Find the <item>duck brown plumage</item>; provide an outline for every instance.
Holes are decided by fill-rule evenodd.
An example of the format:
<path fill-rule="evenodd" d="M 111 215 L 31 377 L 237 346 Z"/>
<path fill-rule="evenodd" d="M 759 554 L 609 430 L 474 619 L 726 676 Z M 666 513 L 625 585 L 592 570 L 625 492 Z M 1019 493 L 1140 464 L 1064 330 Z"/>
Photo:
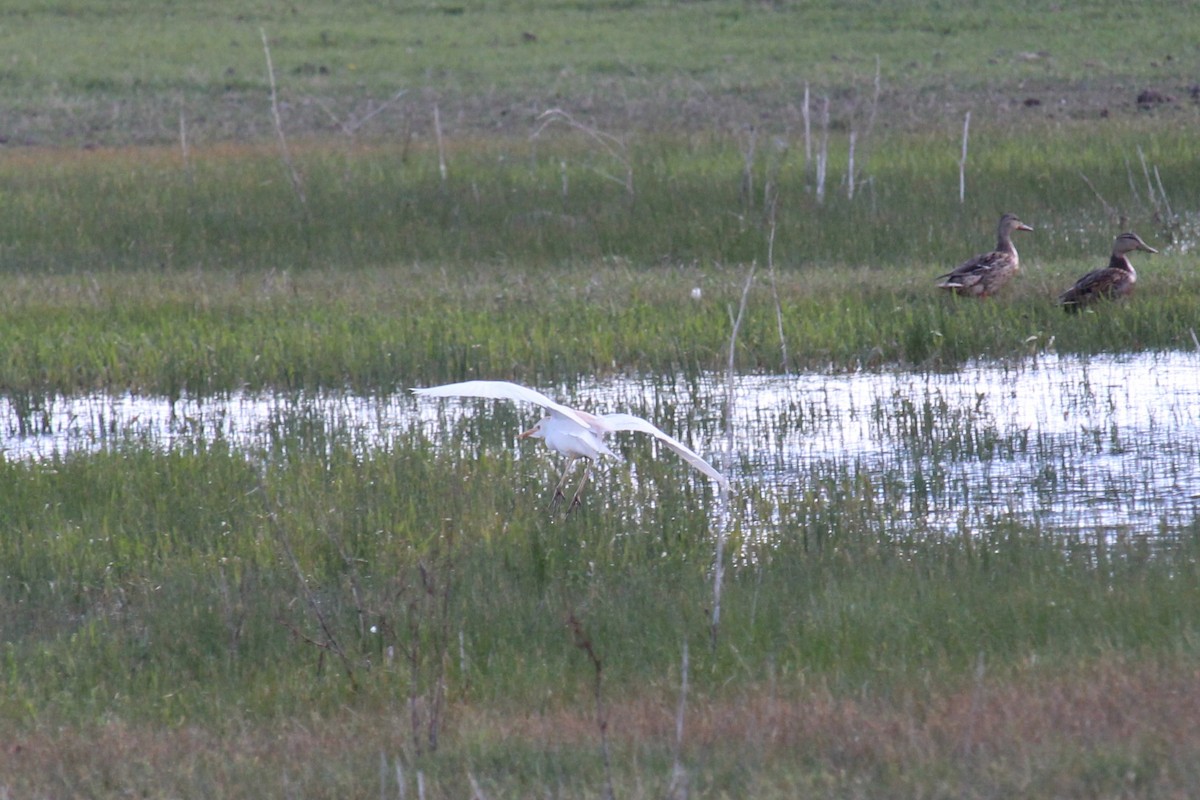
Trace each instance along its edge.
<path fill-rule="evenodd" d="M 1132 232 L 1125 232 L 1116 237 L 1112 249 L 1110 261 L 1107 267 L 1090 272 L 1078 280 L 1074 285 L 1059 296 L 1059 302 L 1067 312 L 1075 312 L 1093 302 L 1105 299 L 1112 300 L 1127 296 L 1133 291 L 1137 278 L 1136 271 L 1126 254 L 1138 250 L 1153 253 L 1158 253 Z"/>
<path fill-rule="evenodd" d="M 1012 232 L 1017 231 L 1033 231 L 1032 227 L 1023 223 L 1015 214 L 1004 214 L 998 225 L 996 250 L 976 256 L 964 262 L 948 273 L 938 276 L 940 282 L 937 286 L 960 295 L 975 297 L 986 297 L 991 295 L 1019 271 L 1019 258 L 1012 241 Z"/>

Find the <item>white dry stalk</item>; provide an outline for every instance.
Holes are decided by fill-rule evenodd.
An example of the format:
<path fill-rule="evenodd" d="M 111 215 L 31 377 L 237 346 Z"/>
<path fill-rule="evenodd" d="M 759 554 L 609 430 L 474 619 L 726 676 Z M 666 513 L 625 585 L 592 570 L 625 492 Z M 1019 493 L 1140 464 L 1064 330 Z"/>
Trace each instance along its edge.
<path fill-rule="evenodd" d="M 849 136 L 848 155 L 847 192 L 847 199 L 853 200 L 856 179 L 855 176 L 855 150 L 857 137 L 857 133 L 852 129 Z"/>
<path fill-rule="evenodd" d="M 260 28 L 269 81 L 271 110 L 274 127 L 280 147 L 281 156 L 289 174 L 296 195 L 302 206 L 306 206 L 306 198 L 302 182 L 290 154 L 283 128 L 278 102 L 278 97 L 275 77 L 268 39 L 264 28 Z"/>
<path fill-rule="evenodd" d="M 1155 188 L 1151 180 L 1145 157 L 1143 150 L 1139 144 L 1137 151 L 1144 176 L 1146 181 L 1148 194 L 1151 204 L 1157 207 L 1157 202 L 1155 199 Z"/>
<path fill-rule="evenodd" d="M 768 267 L 776 313 L 777 329 L 780 342 L 783 373 L 790 376 L 789 358 L 784 329 L 782 309 L 777 287 L 775 264 L 773 254 L 777 228 L 776 219 L 776 212 L 778 200 L 778 196 L 776 192 L 770 200 L 769 209 L 769 220 L 767 256 Z"/>
<path fill-rule="evenodd" d="M 772 150 L 779 156 L 772 160 L 766 172 L 763 189 L 763 207 L 769 215 L 773 213 L 772 208 L 773 199 L 778 196 L 778 179 L 786 163 L 790 146 L 789 142 L 783 138 L 775 138 L 776 147 Z"/>
<path fill-rule="evenodd" d="M 755 158 L 757 139 L 757 129 L 751 125 L 748 129 L 749 133 L 742 151 L 743 159 L 743 168 L 741 186 L 742 201 L 746 211 L 750 210 L 752 206 L 753 190 L 753 167 Z"/>
<path fill-rule="evenodd" d="M 1154 174 L 1158 189 L 1159 195 L 1162 199 L 1163 204 L 1166 210 L 1167 220 L 1170 221 L 1174 219 L 1174 214 L 1162 183 L 1158 167 L 1154 166 Z"/>
<path fill-rule="evenodd" d="M 727 470 L 731 468 L 734 448 L 733 416 L 734 394 L 734 373 L 737 337 L 745 312 L 749 294 L 758 264 L 753 263 L 748 273 L 736 318 L 730 309 L 731 331 L 726 381 L 725 430 L 726 434 L 725 463 Z M 722 514 L 717 539 L 713 577 L 713 607 L 710 628 L 710 644 L 715 651 L 719 629 L 722 587 L 724 571 L 724 552 L 730 521 L 731 488 L 727 483 L 722 494 Z"/>
<path fill-rule="evenodd" d="M 1153 179 L 1143 151 L 1139 144 L 1137 150 L 1147 185 L 1147 190 L 1150 202 L 1158 219 L 1163 222 L 1170 222 L 1173 218 L 1173 212 L 1166 196 L 1157 165 L 1153 169 Z"/>
<path fill-rule="evenodd" d="M 875 58 L 876 64 L 873 86 L 873 92 L 865 129 L 860 138 L 856 129 L 851 129 L 849 147 L 849 169 L 847 181 L 848 199 L 852 200 L 857 187 L 857 181 L 855 167 L 856 151 L 867 147 L 867 143 L 870 139 L 876 121 L 881 93 L 881 60 L 878 53 Z M 860 153 L 859 161 L 865 161 L 866 157 Z M 862 147 L 856 147 L 856 143 L 861 143 Z"/>
<path fill-rule="evenodd" d="M 969 136 L 969 127 L 971 112 L 967 111 L 964 119 L 961 151 L 961 155 L 959 163 L 959 186 L 960 204 L 965 203 L 965 168 L 967 160 Z"/>
<path fill-rule="evenodd" d="M 462 675 L 466 675 L 468 671 L 468 659 L 465 647 L 465 636 L 464 631 L 460 629 L 458 637 L 459 649 L 460 671 Z"/>
<path fill-rule="evenodd" d="M 182 162 L 189 182 L 193 182 L 193 173 L 191 168 L 189 146 L 186 129 L 186 121 L 184 105 L 181 97 L 179 112 L 179 130 Z"/>
<path fill-rule="evenodd" d="M 823 204 L 827 166 L 829 130 L 829 98 L 825 96 L 822 100 L 822 113 L 821 118 L 822 134 L 819 152 L 817 156 L 816 197 L 818 204 Z"/>
<path fill-rule="evenodd" d="M 881 92 L 881 63 L 880 56 L 876 53 L 876 68 L 874 82 L 874 92 L 865 135 L 869 137 L 873 130 L 876 118 Z"/>
<path fill-rule="evenodd" d="M 1126 166 L 1128 183 L 1136 205 L 1141 207 L 1142 203 L 1136 184 L 1128 158 L 1126 157 L 1125 162 Z"/>
<path fill-rule="evenodd" d="M 681 661 L 681 672 L 680 699 L 677 711 L 676 728 L 676 746 L 675 759 L 677 763 L 681 756 L 688 685 L 689 654 L 686 638 L 683 642 Z"/>
<path fill-rule="evenodd" d="M 472 773 L 468 771 L 468 777 L 472 792 L 472 800 L 488 800 L 487 795 L 485 794 Z"/>
<path fill-rule="evenodd" d="M 805 149 L 805 171 L 808 172 L 812 158 L 811 127 L 810 100 L 810 91 L 809 84 L 805 82 L 803 103 L 802 108 L 802 115 L 804 127 Z"/>
<path fill-rule="evenodd" d="M 447 169 L 443 133 L 441 124 L 439 107 L 435 103 L 433 111 L 434 126 L 439 164 L 439 173 L 443 184 L 446 182 L 448 173 Z"/>

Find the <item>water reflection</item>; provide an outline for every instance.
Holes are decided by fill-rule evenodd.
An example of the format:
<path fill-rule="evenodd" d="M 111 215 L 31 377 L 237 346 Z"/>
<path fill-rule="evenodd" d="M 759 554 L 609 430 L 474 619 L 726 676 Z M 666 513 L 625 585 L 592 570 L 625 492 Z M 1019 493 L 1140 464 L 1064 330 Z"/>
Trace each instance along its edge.
<path fill-rule="evenodd" d="M 740 376 L 730 388 L 719 375 L 696 380 L 620 377 L 569 388 L 538 387 L 566 402 L 597 410 L 623 410 L 645 416 L 691 444 L 740 485 L 765 495 L 784 496 L 829 476 L 870 476 L 861 485 L 888 498 L 887 507 L 901 525 L 969 530 L 1000 517 L 1054 529 L 1150 534 L 1186 525 L 1200 515 L 1200 356 L 1190 352 L 1081 359 L 1049 356 L 1017 364 L 979 363 L 951 373 L 878 372 L 840 375 Z M 39 459 L 138 443 L 165 448 L 222 440 L 251 454 L 269 451 L 283 429 L 294 431 L 299 418 L 316 439 L 337 431 L 364 447 L 386 446 L 399 437 L 421 434 L 436 442 L 463 442 L 438 433 L 464 415 L 485 414 L 526 423 L 538 410 L 491 402 L 419 402 L 405 394 L 377 397 L 325 394 L 238 394 L 226 398 L 176 401 L 127 395 L 53 398 L 37 404 L 0 400 L 0 448 L 8 459 Z M 732 396 L 732 439 L 726 439 L 725 401 Z"/>

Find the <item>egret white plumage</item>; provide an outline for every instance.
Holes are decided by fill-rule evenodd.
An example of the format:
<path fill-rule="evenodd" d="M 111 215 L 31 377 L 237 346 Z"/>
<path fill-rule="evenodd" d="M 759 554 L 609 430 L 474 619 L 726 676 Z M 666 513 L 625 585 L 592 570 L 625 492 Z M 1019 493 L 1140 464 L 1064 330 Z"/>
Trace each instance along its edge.
<path fill-rule="evenodd" d="M 557 403 L 538 391 L 507 381 L 476 380 L 412 390 L 415 395 L 431 397 L 471 397 L 529 402 L 546 409 L 549 413 L 528 430 L 522 433 L 519 438 L 541 438 L 550 449 L 567 456 L 566 466 L 556 487 L 552 505 L 566 498 L 562 489 L 577 459 L 587 460 L 584 474 L 572 499 L 569 510 L 577 507 L 592 464 L 604 455 L 621 460 L 604 442 L 604 435 L 621 431 L 630 431 L 650 434 L 667 446 L 692 466 L 719 484 L 723 491 L 729 487 L 727 479 L 698 454 L 645 419 L 630 414 L 618 413 L 595 415 Z"/>

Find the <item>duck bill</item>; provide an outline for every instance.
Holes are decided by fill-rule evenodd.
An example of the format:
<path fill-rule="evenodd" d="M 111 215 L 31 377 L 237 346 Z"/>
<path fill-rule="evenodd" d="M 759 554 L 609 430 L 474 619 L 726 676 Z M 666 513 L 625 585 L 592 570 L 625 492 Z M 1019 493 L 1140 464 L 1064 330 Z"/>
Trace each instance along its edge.
<path fill-rule="evenodd" d="M 1016 230 L 1031 232 L 1035 229 L 1027 224 L 1023 223 L 1017 226 Z"/>
<path fill-rule="evenodd" d="M 1154 254 L 1158 252 L 1158 251 L 1143 242 L 1139 244 L 1137 249 L 1150 253 Z"/>

